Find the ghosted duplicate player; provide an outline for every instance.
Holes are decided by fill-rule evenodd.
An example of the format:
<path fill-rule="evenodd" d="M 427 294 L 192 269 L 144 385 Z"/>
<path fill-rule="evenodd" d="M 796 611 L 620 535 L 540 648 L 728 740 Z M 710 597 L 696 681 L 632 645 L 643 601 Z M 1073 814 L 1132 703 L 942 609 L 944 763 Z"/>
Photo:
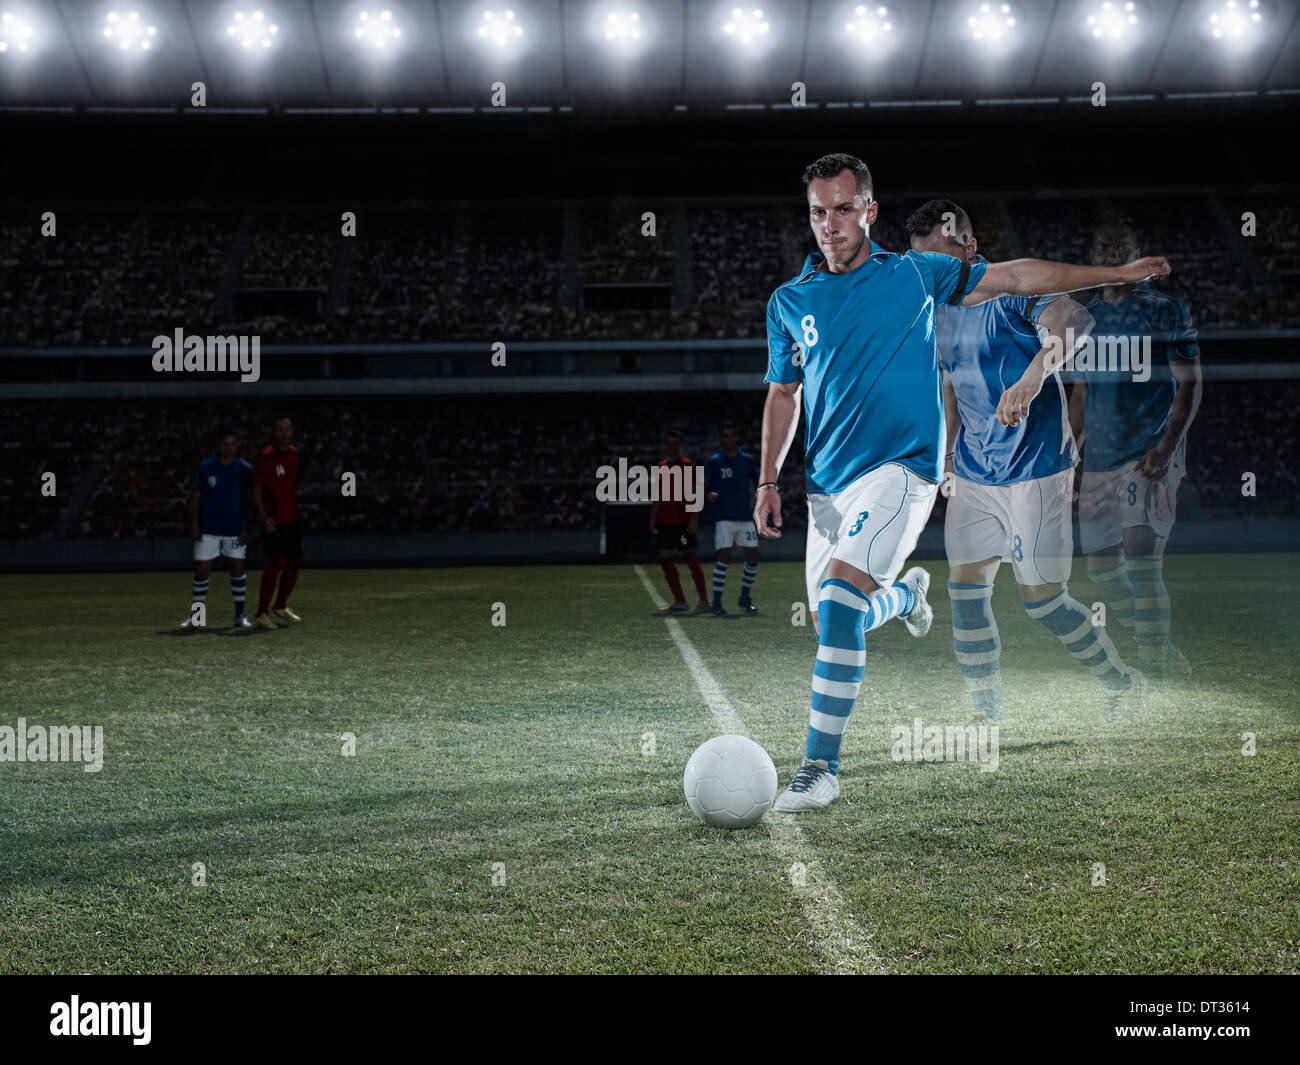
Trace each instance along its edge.
<path fill-rule="evenodd" d="M 264 551 L 267 557 L 267 567 L 260 583 L 257 624 L 264 629 L 274 629 L 277 622 L 287 624 L 297 623 L 302 619 L 288 607 L 288 600 L 296 584 L 303 557 L 301 525 L 297 497 L 299 466 L 299 450 L 292 442 L 292 420 L 286 416 L 279 416 L 272 422 L 272 442 L 258 454 L 253 470 L 252 500 L 264 531 Z"/>
<path fill-rule="evenodd" d="M 851 155 L 833 154 L 815 161 L 803 171 L 811 230 L 820 251 L 809 256 L 801 273 L 771 294 L 767 310 L 769 361 L 755 521 L 761 536 L 780 537 L 781 511 L 777 477 L 797 429 L 801 392 L 805 416 L 805 466 L 809 508 L 806 574 L 809 602 L 817 604 L 819 648 L 815 662 L 805 757 L 774 810 L 788 812 L 824 808 L 839 796 L 839 755 L 844 729 L 861 687 L 865 666 L 865 634 L 900 616 L 913 636 L 924 636 L 932 624 L 927 571 L 916 566 L 896 580 L 931 512 L 942 471 L 944 420 L 935 326 L 936 304 L 971 306 L 1003 295 L 1036 296 L 1108 284 L 1134 283 L 1169 273 L 1169 262 L 1157 256 L 1114 267 L 1082 267 L 1035 259 L 976 264 L 929 252 L 890 253 L 869 240 L 869 228 L 879 214 L 867 165 Z"/>
<path fill-rule="evenodd" d="M 702 570 L 696 554 L 698 519 L 698 511 L 687 512 L 687 497 L 695 464 L 681 453 L 682 439 L 678 432 L 671 430 L 664 437 L 665 458 L 658 463 L 656 471 L 659 499 L 651 504 L 649 531 L 655 537 L 658 556 L 666 580 L 673 595 L 673 602 L 658 611 L 660 615 L 688 613 L 689 609 L 674 560 L 674 551 L 680 551 L 691 573 L 700 600 L 693 614 L 711 614 Z"/>
<path fill-rule="evenodd" d="M 228 559 L 235 614 L 235 627 L 252 628 L 245 614 L 246 582 L 245 563 L 248 534 L 245 521 L 252 468 L 249 463 L 238 456 L 238 434 L 233 430 L 223 430 L 217 436 L 217 450 L 198 466 L 189 501 L 189 526 L 194 545 L 195 572 L 192 581 L 192 613 L 181 627 L 188 630 L 206 628 L 206 607 L 195 609 L 206 602 L 213 562 L 220 554 Z"/>
<path fill-rule="evenodd" d="M 1077 452 L 1069 423 L 1064 388 L 1058 371 L 1073 343 L 1086 336 L 1094 323 L 1087 311 L 1067 295 L 1028 298 L 1008 295 L 970 307 L 939 306 L 936 318 L 948 430 L 944 472 L 952 475 L 944 523 L 955 654 L 977 711 L 995 721 L 1004 717 L 1000 665 L 1001 641 L 992 608 L 993 585 L 1003 560 L 1010 562 L 1025 611 L 1061 643 L 1069 654 L 1098 679 L 1107 715 L 1138 704 L 1143 680 L 1123 662 L 1103 626 L 1093 624 L 1090 609 L 1070 595 L 1068 584 L 1073 560 L 1072 500 Z M 969 215 L 949 199 L 929 200 L 906 220 L 912 250 L 949 255 L 965 263 L 983 262 Z"/>
<path fill-rule="evenodd" d="M 1120 623 L 1135 639 L 1141 671 L 1158 687 L 1187 673 L 1191 665 L 1171 641 L 1171 615 L 1168 591 L 1163 578 L 1163 555 L 1175 520 L 1177 492 L 1186 468 L 1186 435 L 1200 405 L 1202 393 L 1199 346 L 1188 308 L 1177 299 L 1140 281 L 1077 294 L 1095 320 L 1092 369 L 1075 371 L 1076 383 L 1071 398 L 1071 418 L 1085 445 L 1079 501 L 1080 539 L 1091 577 Z M 1111 211 L 1094 222 L 1090 254 L 1093 264 L 1104 265 L 1141 253 L 1142 235 L 1132 218 Z M 1128 348 L 1131 356 L 1127 373 L 1100 355 Z M 1146 372 L 1134 374 L 1134 357 L 1142 353 Z"/>

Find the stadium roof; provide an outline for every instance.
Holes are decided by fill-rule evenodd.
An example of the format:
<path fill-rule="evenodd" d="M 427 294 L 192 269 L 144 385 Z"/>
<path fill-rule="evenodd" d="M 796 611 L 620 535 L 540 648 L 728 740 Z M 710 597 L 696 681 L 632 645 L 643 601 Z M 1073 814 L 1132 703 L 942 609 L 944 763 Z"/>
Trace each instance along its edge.
<path fill-rule="evenodd" d="M 491 108 L 491 84 L 505 82 L 507 107 L 651 107 L 700 109 L 789 104 L 792 82 L 805 82 L 810 105 L 904 106 L 911 102 L 1087 101 L 1094 82 L 1104 81 L 1110 99 L 1190 93 L 1300 94 L 1300 0 L 991 0 L 913 0 L 866 4 L 833 0 L 661 0 L 503 0 L 396 0 L 392 4 L 334 0 L 83 2 L 76 0 L 0 0 L 0 46 L 0 106 L 188 108 L 192 82 L 205 82 L 209 108 Z M 638 9 L 637 39 L 620 46 L 607 40 L 607 16 Z M 402 31 L 379 48 L 356 38 L 362 9 L 374 27 L 385 9 L 384 32 Z M 1085 23 L 1086 14 L 1116 21 L 1121 40 L 1094 37 Z M 256 28 L 270 39 L 237 44 L 260 9 Z M 123 20 L 138 10 L 136 42 L 124 42 Z M 993 28 L 976 39 L 980 19 Z M 503 47 L 489 40 L 501 28 Z"/>

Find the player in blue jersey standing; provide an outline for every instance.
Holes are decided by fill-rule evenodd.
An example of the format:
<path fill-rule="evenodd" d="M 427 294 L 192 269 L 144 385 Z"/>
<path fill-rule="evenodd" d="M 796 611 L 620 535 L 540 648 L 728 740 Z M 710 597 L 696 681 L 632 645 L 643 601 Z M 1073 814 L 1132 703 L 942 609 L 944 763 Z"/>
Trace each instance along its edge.
<path fill-rule="evenodd" d="M 246 584 L 245 561 L 248 536 L 245 518 L 249 508 L 252 466 L 238 456 L 238 436 L 232 429 L 219 433 L 217 451 L 199 464 L 189 501 L 189 524 L 194 546 L 195 573 L 192 582 L 192 606 L 190 616 L 181 627 L 188 630 L 206 628 L 206 599 L 213 562 L 220 554 L 228 558 L 236 627 L 247 629 L 254 627 L 245 614 Z"/>
<path fill-rule="evenodd" d="M 716 558 L 713 576 L 712 614 L 724 617 L 723 596 L 732 547 L 742 547 L 745 560 L 738 606 L 743 615 L 757 615 L 757 609 L 752 601 L 751 592 L 757 575 L 758 555 L 758 539 L 753 519 L 751 488 L 758 483 L 758 464 L 751 455 L 738 447 L 738 429 L 729 421 L 720 428 L 721 449 L 708 459 L 705 468 L 705 497 L 714 509 Z"/>
<path fill-rule="evenodd" d="M 806 574 L 810 604 L 817 604 L 818 642 L 804 761 L 773 809 L 790 812 L 827 807 L 839 794 L 839 755 L 844 729 L 861 687 L 865 666 L 865 635 L 898 615 L 916 637 L 929 631 L 928 572 L 917 566 L 896 580 L 932 508 L 942 469 L 944 423 L 934 317 L 936 304 L 973 305 L 1007 294 L 1030 297 L 1111 283 L 1133 283 L 1170 271 L 1164 258 L 1149 258 L 1111 269 L 1027 259 L 1001 263 L 971 263 L 928 252 L 889 253 L 870 240 L 869 230 L 878 213 L 869 168 L 854 156 L 835 154 L 817 160 L 803 171 L 811 229 L 820 251 L 810 256 L 802 272 L 772 293 L 767 310 L 769 359 L 755 522 L 761 536 L 780 537 L 781 511 L 777 478 L 797 428 L 801 394 L 805 418 L 805 472 L 809 502 Z"/>
<path fill-rule="evenodd" d="M 1186 305 L 1140 281 L 1080 294 L 1094 320 L 1091 357 L 1082 371 L 1076 363 L 1071 415 L 1082 430 L 1084 452 L 1079 504 L 1080 537 L 1090 576 L 1115 616 L 1135 638 L 1140 669 L 1158 686 L 1188 670 L 1188 663 L 1170 640 L 1171 610 L 1163 573 L 1163 553 L 1174 524 L 1177 492 L 1186 468 L 1186 435 L 1201 401 L 1202 387 L 1197 337 Z M 1104 266 L 1141 250 L 1142 234 L 1131 218 L 1113 211 L 1094 223 L 1090 255 L 1093 262 Z"/>
<path fill-rule="evenodd" d="M 1008 295 L 970 307 L 938 306 L 936 320 L 947 424 L 946 483 L 945 547 L 950 569 L 948 589 L 952 609 L 954 650 L 977 711 L 996 721 L 1004 716 L 1000 668 L 1000 639 L 991 604 L 994 580 L 1002 561 L 1010 561 L 1026 612 L 1062 642 L 1071 655 L 1099 678 L 1108 715 L 1141 696 L 1141 679 L 1124 665 L 1103 627 L 1095 624 L 1088 608 L 1069 595 L 1067 584 L 1073 563 L 1072 495 L 1077 454 L 1059 369 L 1093 324 L 1087 311 L 1067 295 L 1028 298 Z M 913 251 L 944 254 L 966 263 L 983 263 L 968 214 L 949 199 L 927 201 L 905 223 Z"/>

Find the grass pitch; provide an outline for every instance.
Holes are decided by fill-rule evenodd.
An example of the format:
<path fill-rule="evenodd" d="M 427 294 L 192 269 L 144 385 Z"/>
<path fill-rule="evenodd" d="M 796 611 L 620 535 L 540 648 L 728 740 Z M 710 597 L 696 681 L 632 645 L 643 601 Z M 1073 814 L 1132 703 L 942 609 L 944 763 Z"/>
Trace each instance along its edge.
<path fill-rule="evenodd" d="M 1097 686 L 1021 608 L 1005 567 L 995 594 L 1008 710 L 996 773 L 969 764 L 892 762 L 892 726 L 966 724 L 972 712 L 952 651 L 943 562 L 932 562 L 935 630 L 919 642 L 895 622 L 869 637 L 866 681 L 842 751 L 843 798 L 828 810 L 732 834 L 704 826 L 685 807 L 680 774 L 692 749 L 717 731 L 699 686 L 632 566 L 304 572 L 293 602 L 305 623 L 272 633 L 170 633 L 187 611 L 187 574 L 0 578 L 1 725 L 104 725 L 104 769 L 86 774 L 78 764 L 0 762 L 0 972 L 819 972 L 863 967 L 894 972 L 1292 973 L 1300 970 L 1300 714 L 1297 710 L 1297 556 L 1173 556 L 1167 565 L 1176 641 L 1196 670 L 1185 683 L 1151 699 L 1142 715 L 1105 725 Z M 786 783 L 802 751 L 815 637 L 790 621 L 803 589 L 801 565 L 760 566 L 757 617 L 675 621 Z M 228 621 L 227 577 L 216 573 L 209 596 L 211 622 Z M 866 955 L 846 949 L 826 908 L 866 938 Z M 1072 592 L 1088 603 L 1098 598 L 1078 562 Z"/>

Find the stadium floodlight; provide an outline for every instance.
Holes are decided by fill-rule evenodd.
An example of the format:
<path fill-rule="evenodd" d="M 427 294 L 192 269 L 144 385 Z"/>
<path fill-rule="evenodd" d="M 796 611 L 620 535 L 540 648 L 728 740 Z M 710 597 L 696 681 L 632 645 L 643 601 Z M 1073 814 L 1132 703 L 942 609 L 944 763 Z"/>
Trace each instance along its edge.
<path fill-rule="evenodd" d="M 639 12 L 635 11 L 618 10 L 605 13 L 603 36 L 606 41 L 617 44 L 622 44 L 640 41 L 642 36 L 641 18 Z"/>
<path fill-rule="evenodd" d="M 498 10 L 486 9 L 481 14 L 476 34 L 482 44 L 497 54 L 521 48 L 525 41 L 524 30 L 520 20 L 513 9 Z"/>
<path fill-rule="evenodd" d="M 1261 39 L 1269 22 L 1269 11 L 1264 0 L 1212 0 L 1205 8 L 1204 31 L 1214 40 L 1226 45 L 1245 46 L 1253 44 Z"/>
<path fill-rule="evenodd" d="M 123 53 L 138 53 L 151 51 L 157 42 L 157 28 L 143 18 L 138 10 L 123 12 L 111 10 L 106 13 L 101 31 L 101 35 L 107 45 Z"/>
<path fill-rule="evenodd" d="M 966 19 L 966 28 L 969 36 L 985 45 L 1006 44 L 1013 40 L 1020 23 L 1019 13 L 1013 4 L 997 0 L 987 0 L 976 5 L 970 9 Z"/>
<path fill-rule="evenodd" d="M 844 26 L 851 41 L 855 44 L 878 46 L 891 43 L 896 35 L 897 16 L 888 6 L 878 3 L 854 4 L 847 14 Z"/>
<path fill-rule="evenodd" d="M 402 31 L 393 12 L 388 9 L 371 11 L 363 9 L 357 13 L 352 34 L 354 41 L 359 45 L 376 53 L 393 51 L 402 40 Z"/>
<path fill-rule="evenodd" d="M 29 53 L 35 48 L 36 40 L 35 29 L 31 21 L 21 14 L 7 10 L 0 13 L 0 55 L 16 55 Z"/>
<path fill-rule="evenodd" d="M 653 10 L 617 0 L 593 4 L 588 10 L 585 22 L 587 36 L 594 45 L 612 58 L 626 59 L 645 51 L 655 38 L 656 32 Z"/>
<path fill-rule="evenodd" d="M 1139 28 L 1140 14 L 1135 0 L 1096 0 L 1085 7 L 1082 28 L 1084 35 L 1089 39 L 1113 45 L 1129 44 L 1136 39 Z"/>
<path fill-rule="evenodd" d="M 226 37 L 242 50 L 248 52 L 259 52 L 268 50 L 281 39 L 279 28 L 272 18 L 261 9 L 250 11 L 238 10 L 233 13 L 226 27 Z"/>
<path fill-rule="evenodd" d="M 733 48 L 752 56 L 760 53 L 772 44 L 774 36 L 771 23 L 763 9 L 755 7 L 728 6 L 720 16 L 722 38 Z"/>

